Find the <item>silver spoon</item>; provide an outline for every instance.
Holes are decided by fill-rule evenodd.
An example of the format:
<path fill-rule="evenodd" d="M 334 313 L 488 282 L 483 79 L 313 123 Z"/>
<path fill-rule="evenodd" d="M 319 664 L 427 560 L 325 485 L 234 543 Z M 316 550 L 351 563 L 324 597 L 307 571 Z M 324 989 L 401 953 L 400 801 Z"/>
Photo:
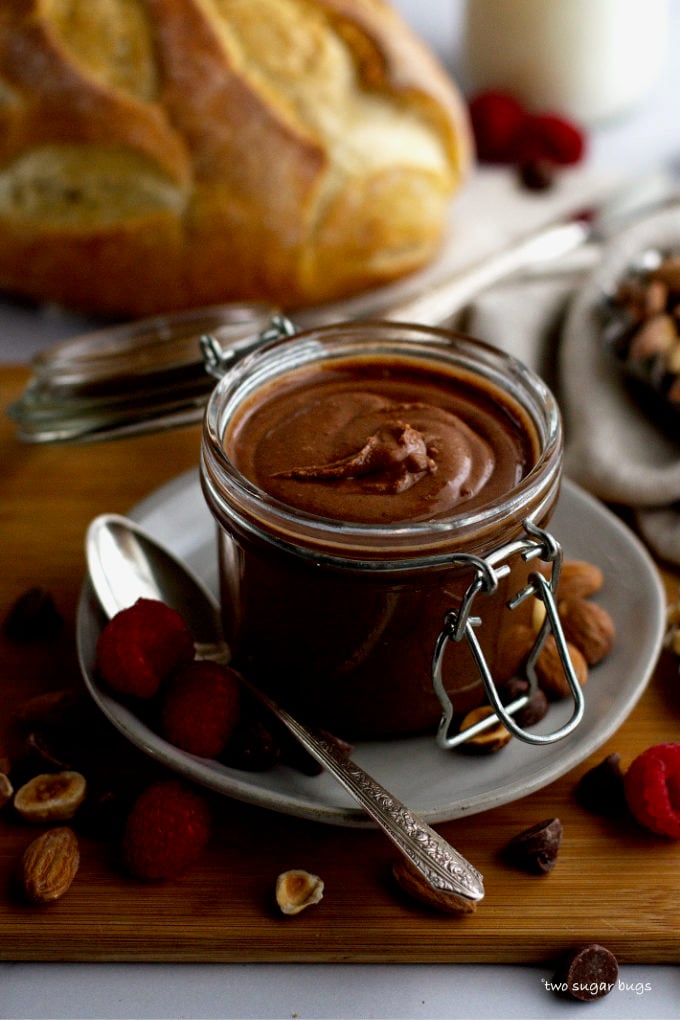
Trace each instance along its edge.
<path fill-rule="evenodd" d="M 86 559 L 93 588 L 105 613 L 110 617 L 142 597 L 160 599 L 173 607 L 182 615 L 195 640 L 197 656 L 227 662 L 230 651 L 223 640 L 218 607 L 215 599 L 181 562 L 133 521 L 116 514 L 105 514 L 93 519 L 86 534 Z M 475 903 L 484 897 L 483 877 L 461 854 L 332 743 L 299 722 L 244 678 L 247 687 L 277 717 L 302 745 L 351 795 L 383 830 L 425 882 L 440 898 L 449 894 Z"/>

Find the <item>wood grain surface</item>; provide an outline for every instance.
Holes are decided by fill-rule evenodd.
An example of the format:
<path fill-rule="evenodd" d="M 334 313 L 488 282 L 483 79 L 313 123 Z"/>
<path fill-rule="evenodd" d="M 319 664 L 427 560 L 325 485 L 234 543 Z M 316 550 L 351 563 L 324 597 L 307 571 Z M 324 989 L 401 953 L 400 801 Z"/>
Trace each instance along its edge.
<path fill-rule="evenodd" d="M 25 845 L 41 830 L 17 819 L 11 807 L 0 812 L 0 958 L 6 960 L 412 962 L 545 962 L 576 943 L 601 941 L 623 962 L 680 962 L 680 844 L 646 833 L 627 820 L 614 821 L 587 813 L 575 800 L 574 787 L 580 775 L 610 752 L 619 751 L 624 765 L 651 743 L 680 739 L 680 690 L 676 661 L 664 654 L 640 703 L 615 736 L 589 760 L 543 790 L 515 803 L 436 827 L 484 873 L 487 893 L 477 912 L 463 919 L 437 914 L 402 895 L 391 880 L 392 849 L 380 832 L 323 826 L 214 797 L 215 830 L 200 864 L 179 880 L 156 884 L 136 883 L 121 872 L 115 843 L 81 833 L 81 866 L 73 886 L 61 900 L 43 907 L 26 905 L 17 889 L 16 870 Z M 31 693 L 80 685 L 74 646 L 74 616 L 84 569 L 83 537 L 90 518 L 103 511 L 124 511 L 160 484 L 197 463 L 199 429 L 91 445 L 43 447 L 18 443 L 5 408 L 20 392 L 28 375 L 22 367 L 0 368 L 0 431 L 2 567 L 0 574 L 0 611 L 4 618 L 15 597 L 36 584 L 51 590 L 65 622 L 58 638 L 21 645 L 0 636 L 1 740 L 21 773 L 25 737 L 13 718 L 16 709 Z M 86 756 L 95 785 L 123 776 L 143 782 L 158 770 L 114 732 L 92 706 L 69 748 L 77 762 Z M 554 816 L 561 818 L 565 836 L 554 872 L 538 878 L 510 868 L 501 851 L 512 836 L 535 822 Z M 284 918 L 273 905 L 273 885 L 280 870 L 300 867 L 321 875 L 327 888 L 322 903 L 295 917 Z M 675 596 L 679 577 L 663 570 L 668 593 Z"/>

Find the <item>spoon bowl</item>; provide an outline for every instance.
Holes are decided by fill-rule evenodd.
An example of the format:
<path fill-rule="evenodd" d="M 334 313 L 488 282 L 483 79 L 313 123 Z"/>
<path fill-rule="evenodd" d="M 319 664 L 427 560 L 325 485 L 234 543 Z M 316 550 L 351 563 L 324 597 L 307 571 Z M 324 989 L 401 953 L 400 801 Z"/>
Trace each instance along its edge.
<path fill-rule="evenodd" d="M 213 596 L 198 578 L 166 548 L 157 542 L 141 527 L 126 517 L 112 513 L 99 516 L 92 521 L 86 534 L 86 557 L 90 579 L 99 602 L 106 615 L 111 617 L 121 610 L 130 606 L 140 597 L 163 601 L 181 615 L 196 644 L 222 643 L 222 637 L 218 606 Z"/>

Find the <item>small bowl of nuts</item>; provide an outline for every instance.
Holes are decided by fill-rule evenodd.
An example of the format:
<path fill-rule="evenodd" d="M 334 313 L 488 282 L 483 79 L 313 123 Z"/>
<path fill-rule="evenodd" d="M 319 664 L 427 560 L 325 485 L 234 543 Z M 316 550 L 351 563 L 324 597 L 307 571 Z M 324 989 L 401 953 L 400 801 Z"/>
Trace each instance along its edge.
<path fill-rule="evenodd" d="M 602 337 L 605 349 L 620 366 L 633 391 L 648 413 L 665 425 L 676 430 L 680 421 L 680 235 L 673 243 L 658 242 L 644 247 L 635 253 L 623 271 L 605 287 L 599 310 L 602 320 Z M 662 217 L 659 224 L 666 226 L 671 221 Z"/>

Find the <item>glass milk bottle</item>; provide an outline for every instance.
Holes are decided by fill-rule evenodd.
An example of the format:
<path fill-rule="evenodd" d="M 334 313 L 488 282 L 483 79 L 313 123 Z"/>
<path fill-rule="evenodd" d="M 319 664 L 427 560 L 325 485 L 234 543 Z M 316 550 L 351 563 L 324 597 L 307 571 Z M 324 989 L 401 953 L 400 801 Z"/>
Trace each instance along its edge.
<path fill-rule="evenodd" d="M 654 86 L 667 55 L 669 0 L 467 0 L 462 25 L 462 70 L 469 93 L 492 89 L 507 91 L 533 109 L 562 113 L 588 125 L 624 114 L 643 101 Z"/>

